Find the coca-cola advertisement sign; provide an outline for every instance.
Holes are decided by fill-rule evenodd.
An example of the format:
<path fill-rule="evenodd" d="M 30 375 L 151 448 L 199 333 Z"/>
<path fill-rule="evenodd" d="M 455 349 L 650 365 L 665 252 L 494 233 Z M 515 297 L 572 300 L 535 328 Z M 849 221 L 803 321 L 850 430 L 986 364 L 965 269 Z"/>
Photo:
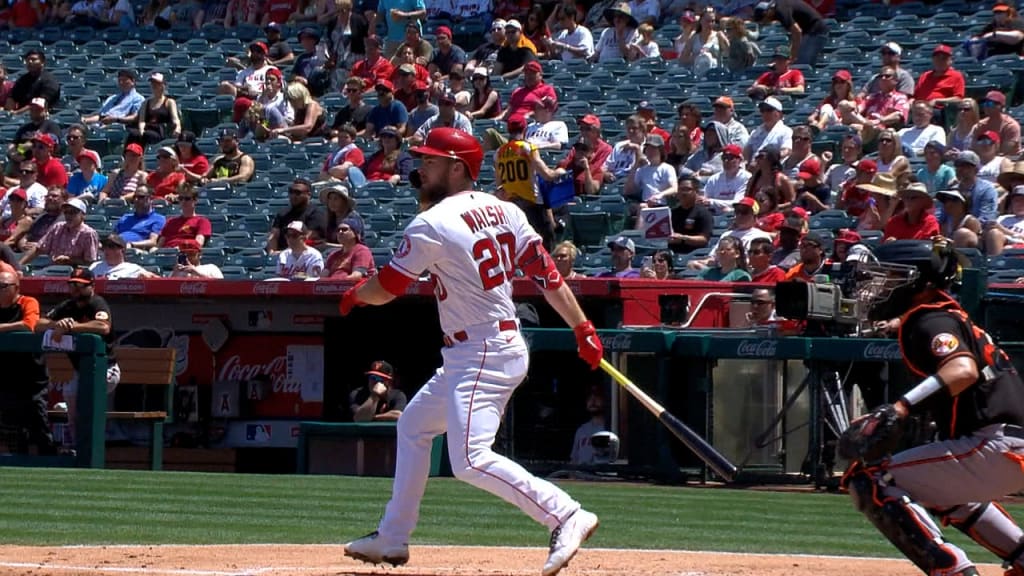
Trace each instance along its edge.
<path fill-rule="evenodd" d="M 47 294 L 54 294 L 65 293 L 70 292 L 66 281 L 46 281 L 43 286 L 43 292 Z"/>
<path fill-rule="evenodd" d="M 270 381 L 273 393 L 298 393 L 298 388 L 296 384 L 287 384 L 286 379 L 286 358 L 284 354 L 272 358 L 256 360 L 251 359 L 243 360 L 242 354 L 235 354 L 223 359 L 216 379 L 224 381 L 245 381 L 265 379 Z"/>
<path fill-rule="evenodd" d="M 253 287 L 253 295 L 274 295 L 280 292 L 280 282 L 271 282 L 265 281 L 255 284 Z"/>
<path fill-rule="evenodd" d="M 884 342 L 871 342 L 866 345 L 863 350 L 863 357 L 867 360 L 897 360 L 901 358 L 900 348 L 896 341 L 888 341 Z"/>
<path fill-rule="evenodd" d="M 208 283 L 204 281 L 198 281 L 196 282 L 183 282 L 179 287 L 179 291 L 181 295 L 201 295 L 206 294 Z"/>
<path fill-rule="evenodd" d="M 770 339 L 757 340 L 751 339 L 744 339 L 739 342 L 736 353 L 738 357 L 767 358 L 775 358 L 777 349 L 777 341 Z"/>

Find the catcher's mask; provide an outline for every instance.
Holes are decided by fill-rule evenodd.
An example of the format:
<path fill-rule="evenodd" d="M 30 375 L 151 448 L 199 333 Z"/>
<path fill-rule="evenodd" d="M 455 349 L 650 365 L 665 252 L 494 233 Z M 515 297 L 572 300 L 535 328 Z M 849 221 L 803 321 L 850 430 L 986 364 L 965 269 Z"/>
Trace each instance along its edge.
<path fill-rule="evenodd" d="M 856 273 L 857 298 L 870 321 L 885 320 L 901 316 L 912 306 L 914 296 L 926 288 L 948 289 L 958 277 L 961 257 L 949 243 L 917 240 L 897 240 L 880 245 L 874 251 L 875 261 L 858 263 Z"/>
<path fill-rule="evenodd" d="M 595 464 L 610 464 L 617 460 L 619 451 L 620 443 L 619 437 L 611 431 L 603 431 L 593 434 L 590 438 L 590 443 L 593 450 Z"/>

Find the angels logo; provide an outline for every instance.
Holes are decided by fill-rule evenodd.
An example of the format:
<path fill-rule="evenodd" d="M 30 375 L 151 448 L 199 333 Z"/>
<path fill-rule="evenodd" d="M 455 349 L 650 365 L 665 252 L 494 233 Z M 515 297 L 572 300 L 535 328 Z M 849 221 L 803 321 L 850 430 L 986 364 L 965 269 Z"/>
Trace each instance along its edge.
<path fill-rule="evenodd" d="M 931 342 L 931 350 L 934 355 L 940 357 L 947 356 L 956 350 L 959 346 L 959 340 L 955 335 L 948 333 L 941 333 L 935 336 L 934 336 Z"/>
<path fill-rule="evenodd" d="M 411 243 L 410 239 L 408 235 L 403 235 L 402 241 L 398 247 L 395 254 L 396 258 L 403 258 L 409 255 L 411 248 Z"/>

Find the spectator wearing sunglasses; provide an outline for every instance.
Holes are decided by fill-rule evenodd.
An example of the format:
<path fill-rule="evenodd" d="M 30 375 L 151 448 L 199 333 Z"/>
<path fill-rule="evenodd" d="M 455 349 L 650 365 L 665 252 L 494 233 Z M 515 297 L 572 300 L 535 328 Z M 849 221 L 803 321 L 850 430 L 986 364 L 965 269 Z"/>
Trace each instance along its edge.
<path fill-rule="evenodd" d="M 988 92 L 980 104 L 981 111 L 984 117 L 976 126 L 975 133 L 979 134 L 989 131 L 994 132 L 1000 136 L 1000 152 L 1005 155 L 1015 155 L 1020 152 L 1021 136 L 1021 126 L 1015 119 L 1004 112 L 1006 104 L 1006 97 L 1001 91 L 993 90 Z"/>
<path fill-rule="evenodd" d="M 273 220 L 266 247 L 269 254 L 275 254 L 287 248 L 285 230 L 290 223 L 297 221 L 304 223 L 307 231 L 311 232 L 314 239 L 327 237 L 325 226 L 326 214 L 310 202 L 312 186 L 310 181 L 304 178 L 296 178 L 288 189 L 289 207 L 278 213 Z"/>
<path fill-rule="evenodd" d="M 859 106 L 849 101 L 844 101 L 839 104 L 839 110 L 843 123 L 860 131 L 863 142 L 871 142 L 878 136 L 879 132 L 888 128 L 898 128 L 907 122 L 909 110 L 909 98 L 897 90 L 896 70 L 890 66 L 884 66 L 879 75 L 878 90 L 869 94 Z"/>
<path fill-rule="evenodd" d="M 880 49 L 881 60 L 883 68 L 891 68 L 896 72 L 897 85 L 896 89 L 909 97 L 913 94 L 915 86 L 914 78 L 910 71 L 900 66 L 902 53 L 902 47 L 894 42 L 886 42 Z M 857 99 L 862 100 L 869 94 L 879 91 L 879 84 L 880 74 L 874 74 L 857 94 Z"/>
<path fill-rule="evenodd" d="M 33 159 L 21 162 L 18 172 L 19 178 L 19 184 L 0 200 L 0 215 L 8 217 L 11 211 L 10 204 L 11 192 L 20 190 L 24 192 L 27 199 L 27 213 L 33 216 L 42 212 L 48 188 L 37 182 L 37 164 Z"/>
<path fill-rule="evenodd" d="M 672 252 L 667 251 L 658 251 L 653 257 L 650 266 L 645 266 L 641 268 L 640 277 L 645 278 L 660 280 L 672 279 L 674 274 L 674 264 Z"/>
<path fill-rule="evenodd" d="M 748 270 L 754 283 L 774 284 L 785 279 L 786 272 L 778 266 L 771 263 L 772 255 L 774 251 L 771 240 L 767 238 L 756 238 L 751 241 L 748 256 Z"/>

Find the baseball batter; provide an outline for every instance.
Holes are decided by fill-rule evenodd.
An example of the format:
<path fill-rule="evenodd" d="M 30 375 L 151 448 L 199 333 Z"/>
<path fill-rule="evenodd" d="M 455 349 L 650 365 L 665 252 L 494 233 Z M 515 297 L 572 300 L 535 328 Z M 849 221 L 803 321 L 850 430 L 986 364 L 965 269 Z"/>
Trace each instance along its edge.
<path fill-rule="evenodd" d="M 549 556 L 542 572 L 544 576 L 557 574 L 598 527 L 598 519 L 557 486 L 532 475 L 519 465 L 491 450 L 506 404 L 527 373 L 529 356 L 512 299 L 512 280 L 517 269 L 538 283 L 547 301 L 575 331 L 581 357 L 596 370 L 604 351 L 593 324 L 587 319 L 520 208 L 472 188 L 483 159 L 483 148 L 473 136 L 449 127 L 430 130 L 423 145 L 410 149 L 423 163 L 410 179 L 419 190 L 424 210 L 406 228 L 404 238 L 393 260 L 376 276 L 362 282 L 343 294 L 339 309 L 344 316 L 357 306 L 384 304 L 405 293 L 407 286 L 429 270 L 433 281 L 444 338 L 443 365 L 410 401 L 398 422 L 397 461 L 392 497 L 376 532 L 345 545 L 345 555 L 371 563 L 405 564 L 409 559 L 408 540 L 415 527 L 429 471 L 431 443 L 435 436 L 448 431 L 448 450 L 455 477 L 503 498 L 552 531 Z"/>
<path fill-rule="evenodd" d="M 951 246 L 912 241 L 881 246 L 876 254 L 885 264 L 860 264 L 866 271 L 878 267 L 889 285 L 877 295 L 870 316 L 874 321 L 900 317 L 898 339 L 905 364 L 922 380 L 895 403 L 884 405 L 853 423 L 840 440 L 839 454 L 856 460 L 843 479 L 858 509 L 902 552 L 924 572 L 933 576 L 971 576 L 979 574 L 962 549 L 946 541 L 931 514 L 960 530 L 1003 560 L 1008 576 L 1024 576 L 1024 533 L 995 500 L 1024 489 L 1024 384 L 1005 353 L 997 347 L 987 333 L 974 325 L 955 301 L 943 291 L 957 274 L 957 257 Z M 901 423 L 909 413 L 927 413 L 937 428 L 937 440 L 887 456 L 902 434 Z M 903 273 L 908 280 L 889 283 Z"/>

